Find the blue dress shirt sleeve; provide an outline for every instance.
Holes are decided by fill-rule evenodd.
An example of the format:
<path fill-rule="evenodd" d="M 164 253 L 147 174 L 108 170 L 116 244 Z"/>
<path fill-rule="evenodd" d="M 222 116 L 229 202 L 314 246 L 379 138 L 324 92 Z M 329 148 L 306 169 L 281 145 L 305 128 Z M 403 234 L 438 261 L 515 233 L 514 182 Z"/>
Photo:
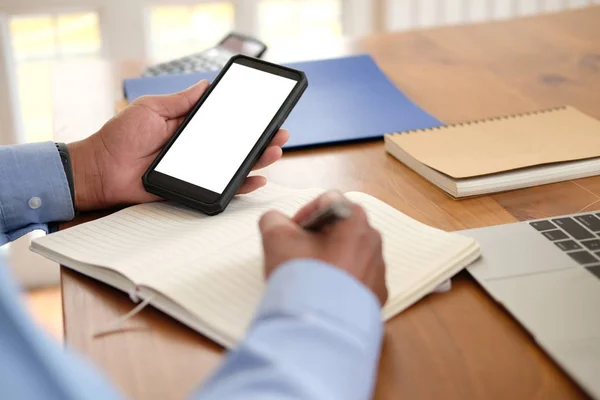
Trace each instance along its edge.
<path fill-rule="evenodd" d="M 0 245 L 15 240 L 27 233 L 37 229 L 48 231 L 48 223 L 58 221 L 64 221 L 72 219 L 74 214 L 70 191 L 64 169 L 57 150 L 53 142 L 0 146 Z"/>
<path fill-rule="evenodd" d="M 227 358 L 211 380 L 196 394 L 195 399 L 244 399 L 248 400 L 291 399 L 366 400 L 372 397 L 381 345 L 383 328 L 378 300 L 367 288 L 345 272 L 321 262 L 310 260 L 296 260 L 279 267 L 272 277 L 257 315 L 244 340 Z"/>
<path fill-rule="evenodd" d="M 0 256 L 0 399 L 49 400 L 112 400 L 121 399 L 120 395 L 102 374 L 85 360 L 69 350 L 65 350 L 43 333 L 28 316 L 21 303 L 21 296 Z"/>
<path fill-rule="evenodd" d="M 203 388 L 199 389 L 191 398 L 198 400 L 260 400 L 279 399 L 312 400 L 366 400 L 371 398 L 376 375 L 382 335 L 382 324 L 377 300 L 367 289 L 347 274 L 324 263 L 308 260 L 297 260 L 282 266 L 272 276 L 260 308 L 243 342 L 227 356 L 222 365 Z M 119 394 L 94 367 L 67 349 L 62 349 L 46 337 L 30 320 L 19 302 L 19 295 L 0 259 L 0 377 L 0 397 L 14 399 L 81 400 L 111 400 L 121 398 Z"/>

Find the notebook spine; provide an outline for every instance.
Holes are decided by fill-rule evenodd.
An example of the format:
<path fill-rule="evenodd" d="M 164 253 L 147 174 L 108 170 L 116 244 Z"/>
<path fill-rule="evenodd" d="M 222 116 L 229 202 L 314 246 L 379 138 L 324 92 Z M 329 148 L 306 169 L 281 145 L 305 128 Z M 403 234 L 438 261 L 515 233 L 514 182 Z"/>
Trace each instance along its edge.
<path fill-rule="evenodd" d="M 491 117 L 477 120 L 468 121 L 440 126 L 438 127 L 410 130 L 390 133 L 391 135 L 400 134 L 409 134 L 426 132 L 431 131 L 438 131 L 445 130 L 450 128 L 467 126 L 488 123 L 497 121 L 515 119 L 530 116 L 549 113 L 566 110 L 568 106 L 564 105 L 561 106 L 545 109 L 513 114 L 502 116 Z"/>

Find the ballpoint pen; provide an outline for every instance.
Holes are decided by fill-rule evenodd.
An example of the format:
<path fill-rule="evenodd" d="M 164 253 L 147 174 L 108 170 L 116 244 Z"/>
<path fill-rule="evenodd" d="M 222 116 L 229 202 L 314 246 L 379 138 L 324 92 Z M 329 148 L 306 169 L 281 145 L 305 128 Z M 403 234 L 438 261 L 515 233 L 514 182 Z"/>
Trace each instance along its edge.
<path fill-rule="evenodd" d="M 322 230 L 326 225 L 332 224 L 340 220 L 350 217 L 351 213 L 351 208 L 349 203 L 345 201 L 337 201 L 332 203 L 328 206 L 314 213 L 308 220 L 300 225 L 305 229 L 314 232 Z"/>

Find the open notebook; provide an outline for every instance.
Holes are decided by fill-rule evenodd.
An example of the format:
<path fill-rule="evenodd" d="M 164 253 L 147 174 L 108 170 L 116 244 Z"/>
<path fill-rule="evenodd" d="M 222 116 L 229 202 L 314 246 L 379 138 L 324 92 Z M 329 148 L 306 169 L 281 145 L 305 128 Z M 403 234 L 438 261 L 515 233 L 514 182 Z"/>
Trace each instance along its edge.
<path fill-rule="evenodd" d="M 33 251 L 82 273 L 129 293 L 136 285 L 140 288 L 139 297 L 146 299 L 151 296 L 150 304 L 222 345 L 231 348 L 242 338 L 259 303 L 264 286 L 261 241 L 258 226 L 259 217 L 268 210 L 277 209 L 290 215 L 324 191 L 316 189 L 292 190 L 270 184 L 254 193 L 234 198 L 225 213 L 210 217 L 168 202 L 157 202 L 130 207 L 103 218 L 35 239 L 30 246 Z M 480 254 L 479 246 L 473 239 L 454 233 L 449 233 L 421 224 L 375 198 L 353 191 L 346 196 L 365 207 L 372 225 L 382 233 L 389 294 L 389 299 L 382 311 L 382 318 L 388 319 L 410 306 L 476 259 Z"/>
<path fill-rule="evenodd" d="M 430 129 L 400 132 L 383 136 L 387 152 L 454 197 L 465 197 L 516 189 L 600 174 L 600 122 L 572 107 L 566 106 L 558 108 L 528 113 L 468 122 Z"/>

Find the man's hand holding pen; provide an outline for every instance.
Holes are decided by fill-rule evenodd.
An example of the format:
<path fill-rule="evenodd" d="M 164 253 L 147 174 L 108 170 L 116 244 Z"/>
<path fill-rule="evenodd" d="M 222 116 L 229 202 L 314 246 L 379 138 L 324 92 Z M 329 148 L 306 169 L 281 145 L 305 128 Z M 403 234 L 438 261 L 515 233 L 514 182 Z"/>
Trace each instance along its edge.
<path fill-rule="evenodd" d="M 276 211 L 270 211 L 261 218 L 260 223 L 265 259 L 265 270 L 268 277 L 277 266 L 293 259 L 302 258 L 310 258 L 322 260 L 346 272 L 367 286 L 377 297 L 382 305 L 386 302 L 388 294 L 385 282 L 385 265 L 382 253 L 382 241 L 380 233 L 370 226 L 367 216 L 362 207 L 352 203 L 340 193 L 332 191 L 322 195 L 304 207 L 291 219 Z"/>

